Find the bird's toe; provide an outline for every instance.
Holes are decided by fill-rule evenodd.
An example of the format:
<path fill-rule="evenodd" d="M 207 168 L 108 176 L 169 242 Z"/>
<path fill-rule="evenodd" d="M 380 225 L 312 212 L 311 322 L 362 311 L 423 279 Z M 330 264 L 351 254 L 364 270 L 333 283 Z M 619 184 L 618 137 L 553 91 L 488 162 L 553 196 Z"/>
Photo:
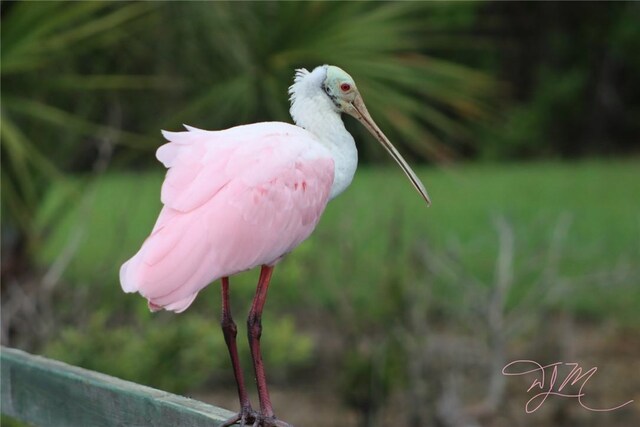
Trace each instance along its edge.
<path fill-rule="evenodd" d="M 228 419 L 221 424 L 221 427 L 229 427 L 237 423 L 241 420 L 241 414 L 238 414 Z"/>
<path fill-rule="evenodd" d="M 295 427 L 290 424 L 278 419 L 274 416 L 265 416 L 261 413 L 250 408 L 243 408 L 239 413 L 228 419 L 220 427 L 230 427 L 235 425 L 239 425 L 239 427 Z"/>
<path fill-rule="evenodd" d="M 248 408 L 243 410 L 234 416 L 226 420 L 220 427 L 229 427 L 237 424 L 241 427 L 247 427 L 256 425 L 260 418 L 257 413 L 250 408 Z"/>

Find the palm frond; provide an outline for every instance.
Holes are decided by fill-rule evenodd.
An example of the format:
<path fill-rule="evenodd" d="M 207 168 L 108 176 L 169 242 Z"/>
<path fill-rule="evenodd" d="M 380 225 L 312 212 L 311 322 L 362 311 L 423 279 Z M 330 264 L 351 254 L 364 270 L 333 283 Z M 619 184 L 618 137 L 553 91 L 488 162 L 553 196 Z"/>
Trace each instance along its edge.
<path fill-rule="evenodd" d="M 89 135 L 115 130 L 108 125 L 95 123 L 51 103 L 47 92 L 57 85 L 57 91 L 65 90 L 65 84 L 86 89 L 109 89 L 130 87 L 141 82 L 137 76 L 111 75 L 82 76 L 71 83 L 67 71 L 78 57 L 84 52 L 113 43 L 126 34 L 123 27 L 148 14 L 156 6 L 143 3 L 117 4 L 108 2 L 16 2 L 3 14 L 2 33 L 2 47 L 0 51 L 0 74 L 2 78 L 2 118 L 1 141 L 3 157 L 2 186 L 2 203 L 8 207 L 8 222 L 18 225 L 23 235 L 31 241 L 34 235 L 33 220 L 35 209 L 47 185 L 62 178 L 61 165 L 55 163 L 66 154 L 60 147 L 69 147 L 71 153 L 75 147 L 71 147 L 67 140 L 70 134 Z M 138 147 L 148 144 L 150 140 L 128 132 L 117 132 L 120 144 Z M 45 132 L 32 132 L 42 123 L 52 129 Z M 151 80 L 150 86 L 159 84 Z M 58 155 L 49 157 L 53 151 Z"/>
<path fill-rule="evenodd" d="M 92 122 L 76 115 L 50 105 L 36 101 L 6 96 L 4 99 L 6 103 L 5 109 L 10 112 L 17 113 L 59 128 L 64 128 L 68 131 L 82 135 L 92 136 L 101 133 L 106 133 L 114 130 L 109 126 Z M 149 146 L 152 141 L 148 136 L 144 136 L 122 130 L 118 130 L 118 140 L 113 144 L 126 146 L 134 148 L 143 148 Z"/>
<path fill-rule="evenodd" d="M 141 16 L 151 10 L 150 4 L 137 3 L 115 8 L 108 2 L 81 2 L 69 4 L 65 2 L 52 2 L 33 4 L 22 2 L 15 5 L 8 19 L 3 23 L 0 73 L 4 75 L 33 70 L 55 60 L 61 54 L 77 53 L 77 49 L 80 44 L 89 40 L 96 43 L 92 38 L 107 37 L 113 38 L 113 34 L 124 24 Z"/>

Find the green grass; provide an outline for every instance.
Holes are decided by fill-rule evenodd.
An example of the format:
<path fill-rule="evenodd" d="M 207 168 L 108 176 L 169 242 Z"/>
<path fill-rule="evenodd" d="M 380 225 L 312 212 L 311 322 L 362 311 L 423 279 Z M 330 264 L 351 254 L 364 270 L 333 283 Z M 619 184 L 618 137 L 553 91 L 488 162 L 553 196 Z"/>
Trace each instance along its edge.
<path fill-rule="evenodd" d="M 515 284 L 510 296 L 513 303 L 532 285 L 544 269 L 554 228 L 563 217 L 571 219 L 559 261 L 558 276 L 570 282 L 559 304 L 583 314 L 616 318 L 625 321 L 637 320 L 640 307 L 640 271 L 638 267 L 640 256 L 640 162 L 636 161 L 586 162 L 572 164 L 550 163 L 463 166 L 446 169 L 424 171 L 421 175 L 433 199 L 433 206 L 427 210 L 397 170 L 362 170 L 351 189 L 330 206 L 317 232 L 330 240 L 327 246 L 346 240 L 355 245 L 354 257 L 375 268 L 378 274 L 385 269 L 390 253 L 399 253 L 391 262 L 409 265 L 410 249 L 419 238 L 427 239 L 436 254 L 453 252 L 459 266 L 467 273 L 487 283 L 493 280 L 499 238 L 493 220 L 498 215 L 504 216 L 513 226 L 515 237 Z M 390 230 L 399 226 L 398 237 Z M 624 276 L 617 281 L 615 272 Z M 404 269 L 393 268 L 402 274 Z"/>
<path fill-rule="evenodd" d="M 542 269 L 554 226 L 564 214 L 571 219 L 560 262 L 560 274 L 575 281 L 628 266 L 631 271 L 628 281 L 620 284 L 590 283 L 580 287 L 572 299 L 574 308 L 605 315 L 621 316 L 638 312 L 639 303 L 637 265 L 640 249 L 640 162 L 634 161 L 586 162 L 572 164 L 544 163 L 500 165 L 468 165 L 420 171 L 433 200 L 433 207 L 427 208 L 397 168 L 360 170 L 351 188 L 330 204 L 314 235 L 283 262 L 276 272 L 276 290 L 270 298 L 275 306 L 303 299 L 307 303 L 332 304 L 331 292 L 344 287 L 365 306 L 372 303 L 366 299 L 376 297 L 375 286 L 388 272 L 403 275 L 416 266 L 408 261 L 413 247 L 424 238 L 438 252 L 453 251 L 461 269 L 485 282 L 492 282 L 498 239 L 492 218 L 502 214 L 512 225 L 515 233 L 516 279 L 528 282 Z M 74 196 L 71 204 L 62 196 L 69 193 L 68 188 L 56 188 L 44 204 L 40 217 L 49 218 L 60 200 L 65 200 L 61 219 L 52 227 L 40 254 L 40 261 L 46 265 L 53 261 L 80 227 L 83 231 L 80 245 L 65 273 L 66 279 L 80 287 L 90 286 L 92 291 L 107 296 L 119 295 L 117 274 L 120 264 L 133 254 L 151 229 L 159 208 L 160 173 L 122 173 L 107 175 Z M 237 288 L 242 298 L 251 298 L 255 273 L 246 273 L 234 282 L 242 283 Z M 84 196 L 90 201 L 83 208 L 80 201 Z"/>

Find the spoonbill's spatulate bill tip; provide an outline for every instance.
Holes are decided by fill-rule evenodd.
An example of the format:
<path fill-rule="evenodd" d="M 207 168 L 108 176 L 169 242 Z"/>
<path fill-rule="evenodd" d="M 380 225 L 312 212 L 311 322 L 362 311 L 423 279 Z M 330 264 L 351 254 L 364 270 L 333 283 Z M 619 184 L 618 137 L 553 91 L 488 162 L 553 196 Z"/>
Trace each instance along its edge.
<path fill-rule="evenodd" d="M 138 292 L 147 299 L 150 309 L 180 312 L 187 309 L 201 290 L 213 281 L 221 279 L 223 312 L 222 325 L 238 387 L 241 412 L 222 425 L 240 424 L 267 427 L 289 425 L 275 418 L 268 392 L 260 353 L 261 315 L 274 265 L 312 233 L 328 201 L 343 192 L 351 182 L 357 166 L 357 153 L 354 140 L 344 127 L 340 113 L 349 114 L 362 123 L 393 157 L 426 202 L 430 204 L 429 196 L 422 182 L 372 119 L 352 77 L 339 67 L 324 65 L 311 70 L 299 69 L 289 90 L 291 103 L 290 112 L 296 124 L 269 122 L 239 126 L 221 131 L 208 131 L 185 125 L 185 132 L 161 131 L 168 143 L 158 148 L 157 157 L 168 169 L 161 193 L 163 207 L 151 233 L 137 253 L 120 268 L 120 279 L 124 292 Z M 249 316 L 249 338 L 261 410 L 253 410 L 247 394 L 235 344 L 236 329 L 229 307 L 229 276 L 258 266 L 262 267 L 257 290 Z"/>

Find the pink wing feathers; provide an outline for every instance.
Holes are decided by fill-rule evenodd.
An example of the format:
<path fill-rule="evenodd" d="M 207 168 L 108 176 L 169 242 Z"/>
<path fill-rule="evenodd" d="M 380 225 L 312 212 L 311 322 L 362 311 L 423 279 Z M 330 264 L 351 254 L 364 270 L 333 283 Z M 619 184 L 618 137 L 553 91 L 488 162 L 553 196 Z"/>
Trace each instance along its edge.
<path fill-rule="evenodd" d="M 157 150 L 157 158 L 169 169 L 162 187 L 161 198 L 164 205 L 152 232 L 135 255 L 120 268 L 120 281 L 125 292 L 138 292 L 147 298 L 152 309 L 161 308 L 181 312 L 191 304 L 199 291 L 213 281 L 264 264 L 273 264 L 307 238 L 315 227 L 327 203 L 334 175 L 334 165 L 329 153 L 308 131 L 290 124 L 269 122 L 236 127 L 223 131 L 206 131 L 189 128 L 188 132 L 163 132 L 169 142 Z"/>

